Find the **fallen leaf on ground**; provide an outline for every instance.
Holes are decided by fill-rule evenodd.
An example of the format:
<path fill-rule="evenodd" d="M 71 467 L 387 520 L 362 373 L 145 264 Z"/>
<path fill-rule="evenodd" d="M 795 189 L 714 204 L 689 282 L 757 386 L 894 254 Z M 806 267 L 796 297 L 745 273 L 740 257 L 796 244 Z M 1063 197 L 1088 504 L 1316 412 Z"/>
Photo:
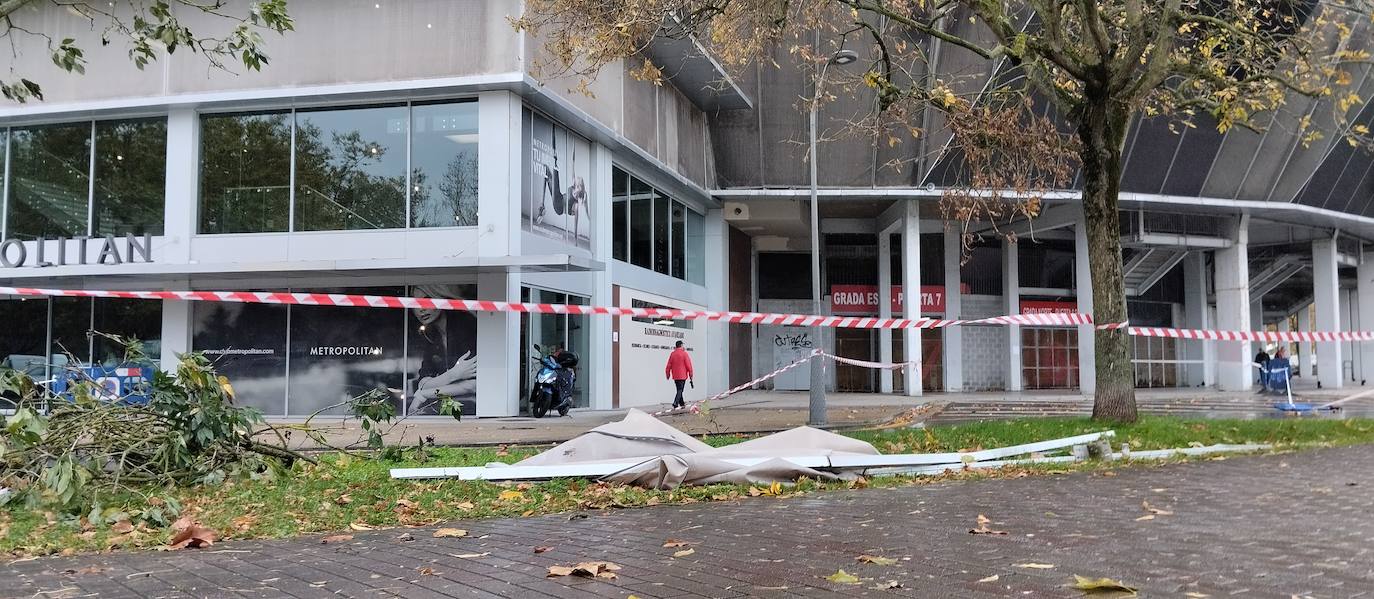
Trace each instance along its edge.
<path fill-rule="evenodd" d="M 975 534 L 1004 535 L 1009 534 L 1004 531 L 990 529 L 988 525 L 992 522 L 984 515 L 980 513 L 977 517 L 978 528 L 970 529 L 968 533 Z"/>
<path fill-rule="evenodd" d="M 508 446 L 504 445 L 500 445 L 497 452 L 495 454 L 496 456 L 500 456 L 504 457 L 509 455 Z"/>
<path fill-rule="evenodd" d="M 1142 501 L 1142 507 L 1148 512 L 1154 515 L 1162 515 L 1164 516 L 1173 515 L 1173 511 L 1170 511 L 1152 507 L 1147 501 Z"/>
<path fill-rule="evenodd" d="M 695 553 L 695 549 L 690 548 L 678 551 L 673 554 L 673 558 L 677 558 L 689 556 Z"/>
<path fill-rule="evenodd" d="M 119 534 L 123 534 L 131 532 L 135 529 L 129 520 L 120 520 L 111 526 L 111 531 Z"/>
<path fill-rule="evenodd" d="M 883 566 L 893 565 L 897 563 L 896 559 L 878 556 L 868 555 L 861 555 L 856 558 L 860 563 L 868 563 Z"/>
<path fill-rule="evenodd" d="M 406 542 L 414 541 L 414 536 L 410 533 L 407 532 L 397 536 L 395 540 Z"/>
<path fill-rule="evenodd" d="M 890 589 L 903 588 L 903 586 L 901 582 L 895 580 L 891 580 L 884 583 L 881 583 L 871 588 L 875 590 L 886 590 Z"/>
<path fill-rule="evenodd" d="M 1036 569 L 1051 569 L 1056 566 L 1052 564 L 1036 563 L 1022 563 L 1020 564 L 1014 564 L 1015 567 L 1023 568 Z"/>
<path fill-rule="evenodd" d="M 1210 597 L 1210 595 L 1205 593 L 1195 592 L 1187 592 L 1183 595 L 1191 599 L 1204 599 Z"/>
<path fill-rule="evenodd" d="M 420 575 L 425 576 L 434 575 L 435 571 L 430 567 L 421 567 L 416 569 Z"/>
<path fill-rule="evenodd" d="M 576 576 L 591 578 L 615 579 L 617 576 L 614 572 L 622 568 L 618 565 L 610 562 L 598 561 L 579 563 L 573 566 L 549 566 L 547 577 Z"/>
<path fill-rule="evenodd" d="M 169 548 L 174 549 L 206 547 L 213 544 L 218 535 L 213 530 L 193 522 L 173 536 L 169 543 Z"/>
<path fill-rule="evenodd" d="M 849 584 L 853 585 L 860 584 L 861 580 L 857 577 L 844 571 L 843 569 L 839 569 L 837 572 L 829 576 L 825 577 L 826 580 L 841 584 Z"/>
<path fill-rule="evenodd" d="M 435 538 L 452 538 L 465 537 L 468 533 L 466 530 L 454 528 L 440 528 L 434 532 L 432 536 Z"/>
<path fill-rule="evenodd" d="M 257 515 L 248 514 L 248 515 L 241 516 L 234 518 L 231 522 L 235 529 L 239 531 L 245 531 L 252 527 L 257 522 Z"/>
<path fill-rule="evenodd" d="M 978 580 L 979 583 L 995 582 L 1000 579 L 1000 575 L 994 574 Z"/>
<path fill-rule="evenodd" d="M 462 559 L 473 559 L 483 557 L 490 555 L 490 552 L 485 552 L 481 553 L 475 553 L 461 554 L 451 555 L 454 557 Z"/>
<path fill-rule="evenodd" d="M 374 530 L 373 527 L 364 523 L 354 522 L 349 525 L 352 530 L 359 531 L 365 531 Z"/>
<path fill-rule="evenodd" d="M 470 511 L 476 508 L 473 503 L 464 501 L 460 503 L 456 506 L 459 510 L 466 511 Z"/>
<path fill-rule="evenodd" d="M 339 535 L 334 535 L 325 537 L 321 539 L 321 544 L 330 544 L 346 542 L 354 539 L 353 535 L 341 534 Z"/>
<path fill-rule="evenodd" d="M 661 547 L 668 548 L 673 548 L 684 547 L 692 544 L 692 543 L 675 539 L 669 538 L 664 543 Z"/>
<path fill-rule="evenodd" d="M 533 552 L 536 554 L 545 553 L 555 548 L 551 546 L 538 546 L 533 549 Z"/>
<path fill-rule="evenodd" d="M 1133 596 L 1137 594 L 1137 589 L 1127 586 L 1119 581 L 1104 577 L 1095 579 L 1090 578 L 1078 575 L 1074 575 L 1075 582 L 1074 587 L 1087 593 L 1110 592 L 1121 592 L 1128 593 Z"/>
<path fill-rule="evenodd" d="M 516 501 L 523 500 L 525 496 L 523 492 L 515 490 L 504 490 L 499 493 L 498 499 L 502 501 Z"/>
<path fill-rule="evenodd" d="M 97 574 L 105 571 L 106 568 L 95 566 L 88 566 L 77 569 L 68 569 L 63 571 L 64 574 L 83 575 Z"/>
<path fill-rule="evenodd" d="M 349 494 L 345 493 L 337 497 L 333 502 L 341 506 L 348 505 L 352 503 L 352 499 Z"/>
<path fill-rule="evenodd" d="M 1135 521 L 1144 521 L 1153 520 L 1156 516 L 1152 514 L 1146 514 L 1135 519 Z"/>

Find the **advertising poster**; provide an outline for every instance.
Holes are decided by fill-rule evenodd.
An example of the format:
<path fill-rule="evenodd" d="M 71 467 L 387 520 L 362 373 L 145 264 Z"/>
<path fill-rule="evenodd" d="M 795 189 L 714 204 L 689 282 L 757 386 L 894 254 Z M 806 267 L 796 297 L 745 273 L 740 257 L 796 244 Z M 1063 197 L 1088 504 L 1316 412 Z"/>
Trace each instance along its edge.
<path fill-rule="evenodd" d="M 522 204 L 522 228 L 526 231 L 556 240 L 589 251 L 591 247 L 590 180 L 590 143 L 542 116 L 526 109 L 525 114 L 524 161 L 524 196 Z"/>
<path fill-rule="evenodd" d="M 475 415 L 477 370 L 477 324 L 475 315 L 469 312 L 444 310 L 411 309 L 407 321 L 408 361 L 406 379 L 408 398 L 407 413 L 413 415 L 438 415 L 442 398 L 446 396 L 461 404 L 464 415 Z M 473 298 L 477 295 L 475 285 L 419 285 L 410 289 L 414 296 L 453 299 Z"/>

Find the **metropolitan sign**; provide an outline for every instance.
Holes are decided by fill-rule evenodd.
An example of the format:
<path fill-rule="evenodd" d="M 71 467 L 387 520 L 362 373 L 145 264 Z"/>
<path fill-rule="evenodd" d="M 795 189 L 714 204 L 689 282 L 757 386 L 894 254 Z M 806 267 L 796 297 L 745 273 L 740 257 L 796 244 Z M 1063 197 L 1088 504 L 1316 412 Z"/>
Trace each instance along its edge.
<path fill-rule="evenodd" d="M 152 236 L 146 233 L 140 237 L 130 233 L 119 239 L 114 235 L 94 238 L 85 236 L 48 238 L 41 237 L 28 242 L 18 239 L 6 239 L 0 242 L 0 267 L 7 268 L 64 266 L 93 264 L 110 265 L 139 262 L 152 263 Z M 88 251 L 98 249 L 98 253 L 93 258 Z"/>

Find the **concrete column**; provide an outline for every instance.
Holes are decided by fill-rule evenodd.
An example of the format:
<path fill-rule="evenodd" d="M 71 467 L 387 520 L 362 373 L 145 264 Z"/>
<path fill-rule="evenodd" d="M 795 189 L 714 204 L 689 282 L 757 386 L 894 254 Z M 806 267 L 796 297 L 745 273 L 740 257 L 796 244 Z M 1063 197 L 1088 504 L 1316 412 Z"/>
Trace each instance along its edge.
<path fill-rule="evenodd" d="M 1217 313 L 1217 328 L 1221 330 L 1240 331 L 1251 329 L 1248 260 L 1248 216 L 1243 216 L 1232 224 L 1231 236 L 1233 243 L 1231 247 L 1219 249 L 1215 254 L 1215 282 Z M 1242 391 L 1252 389 L 1257 376 L 1251 364 L 1252 356 L 1250 341 L 1227 341 L 1218 343 L 1216 352 L 1218 364 L 1217 384 L 1220 389 L 1227 391 Z"/>
<path fill-rule="evenodd" d="M 1362 249 L 1360 263 L 1357 270 L 1357 298 L 1359 322 L 1359 331 L 1374 331 L 1374 251 Z M 1367 382 L 1374 379 L 1374 340 L 1359 342 L 1360 348 L 1361 380 Z"/>
<path fill-rule="evenodd" d="M 592 280 L 591 305 L 612 306 L 612 280 L 609 268 L 612 263 L 612 243 L 614 235 L 611 206 L 613 154 L 603 145 L 593 143 L 591 159 L 592 196 L 590 204 L 601 209 L 591 211 L 592 223 L 592 253 L 595 260 L 606 266 L 599 270 L 588 273 Z M 606 410 L 612 408 L 614 383 L 611 366 L 615 349 L 612 339 L 612 316 L 606 315 L 570 316 L 586 320 L 588 332 L 588 356 L 583 356 L 587 366 L 579 370 L 587 376 L 588 406 L 593 409 Z M 707 356 L 720 357 L 719 352 L 708 352 Z"/>
<path fill-rule="evenodd" d="M 163 247 L 154 248 L 154 259 L 161 264 L 187 264 L 190 259 L 190 239 L 197 231 L 198 216 L 199 150 L 199 121 L 197 112 L 192 108 L 175 108 L 168 113 L 167 132 Z"/>
<path fill-rule="evenodd" d="M 1183 260 L 1184 276 L 1184 327 L 1192 329 L 1210 329 L 1208 315 L 1207 281 L 1210 275 L 1205 252 L 1190 252 Z M 1214 365 L 1209 355 L 1212 341 L 1181 340 L 1185 358 L 1189 360 L 1203 360 L 1201 365 L 1189 364 L 1186 369 L 1187 375 L 1185 381 L 1188 386 L 1209 386 L 1215 383 L 1215 374 Z"/>
<path fill-rule="evenodd" d="M 1297 342 L 1299 362 L 1299 376 L 1310 381 L 1313 375 L 1313 344 L 1309 342 Z M 1309 332 L 1313 331 L 1311 323 L 1310 305 L 1305 305 L 1297 311 L 1297 326 L 1299 331 Z"/>
<path fill-rule="evenodd" d="M 920 309 L 920 237 L 919 206 L 916 200 L 906 200 L 906 209 L 901 228 L 902 248 L 903 319 L 914 320 L 921 318 Z M 921 338 L 922 330 L 917 328 L 907 328 L 903 332 L 904 359 L 909 362 L 915 362 L 916 366 L 903 369 L 905 390 L 908 396 L 922 396 L 921 376 L 922 364 Z"/>
<path fill-rule="evenodd" d="M 162 312 L 161 316 L 162 330 L 159 364 L 161 369 L 168 372 L 174 372 L 179 362 L 178 354 L 192 352 L 193 321 L 192 308 L 193 302 L 180 300 L 162 300 Z"/>
<path fill-rule="evenodd" d="M 724 218 L 724 210 L 715 209 L 707 212 L 704 225 L 705 263 L 706 269 L 704 281 L 708 294 L 708 310 L 725 311 L 729 308 L 728 290 L 729 280 L 729 230 Z M 729 366 L 731 358 L 729 351 L 729 328 L 734 325 L 719 321 L 696 321 L 706 325 L 707 339 L 707 364 L 704 395 L 708 397 L 726 390 L 729 386 Z M 604 368 L 609 373 L 611 363 L 606 361 Z M 698 378 L 698 384 L 704 382 Z"/>
<path fill-rule="evenodd" d="M 892 294 L 891 275 L 891 233 L 884 231 L 878 235 L 878 310 L 880 319 L 892 318 L 891 301 Z M 893 353 L 891 329 L 878 329 L 879 351 L 879 362 L 891 363 Z M 881 393 L 892 394 L 894 389 L 893 370 L 881 369 L 879 373 L 879 389 Z M 914 296 L 908 292 L 906 296 L 908 300 Z M 906 289 L 913 289 L 908 285 Z"/>
<path fill-rule="evenodd" d="M 519 331 L 520 315 L 515 313 L 481 312 L 476 314 L 477 326 L 478 366 L 476 415 L 480 417 L 503 417 L 519 415 L 519 378 L 530 370 L 519 362 L 519 345 L 521 341 Z M 520 279 L 518 274 L 498 273 L 480 273 L 478 277 L 478 298 L 485 300 L 518 302 L 520 297 Z M 609 369 L 609 363 L 601 368 Z"/>
<path fill-rule="evenodd" d="M 943 249 L 945 304 L 945 319 L 956 319 L 961 317 L 961 259 L 962 255 L 961 234 L 958 230 L 947 226 L 943 234 Z M 957 326 L 943 328 L 942 356 L 944 387 L 947 392 L 958 392 L 963 390 L 962 363 L 962 327 Z M 919 284 L 914 291 L 919 293 Z M 919 294 L 912 297 L 919 298 Z"/>
<path fill-rule="evenodd" d="M 1018 244 L 1004 238 L 1003 243 L 1002 265 L 1004 306 L 1004 314 L 1013 315 L 1020 313 L 1019 298 L 1019 255 Z M 1006 391 L 1023 391 L 1023 381 L 1021 347 L 1021 325 L 1010 325 L 1006 327 L 1008 332 L 1006 386 Z"/>
<path fill-rule="evenodd" d="M 1313 293 L 1315 309 L 1315 328 L 1320 331 L 1337 331 L 1340 326 L 1340 312 L 1337 247 L 1334 239 L 1321 239 L 1313 242 Z M 1342 371 L 1343 355 L 1340 341 L 1317 342 L 1316 356 L 1317 360 L 1317 379 L 1323 388 L 1340 388 L 1343 382 Z"/>
<path fill-rule="evenodd" d="M 1080 223 L 1074 226 L 1075 236 L 1075 273 L 1077 308 L 1080 313 L 1093 315 L 1093 293 L 1087 234 L 1083 218 L 1080 213 Z M 1091 324 L 1078 326 L 1078 339 L 1080 392 L 1086 395 L 1095 393 L 1096 380 L 1095 361 L 1095 327 Z"/>

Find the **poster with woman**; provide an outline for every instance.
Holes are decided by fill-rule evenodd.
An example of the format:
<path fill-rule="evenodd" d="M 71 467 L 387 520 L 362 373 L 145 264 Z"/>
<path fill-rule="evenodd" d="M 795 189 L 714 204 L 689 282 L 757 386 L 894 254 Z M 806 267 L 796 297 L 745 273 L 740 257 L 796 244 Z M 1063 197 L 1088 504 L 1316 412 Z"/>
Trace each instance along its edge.
<path fill-rule="evenodd" d="M 524 182 L 522 216 L 523 229 L 589 251 L 591 247 L 590 182 L 590 143 L 544 117 L 529 110 L 525 110 L 524 163 Z"/>
<path fill-rule="evenodd" d="M 460 404 L 464 415 L 475 415 L 477 368 L 476 344 L 477 325 L 475 316 L 468 312 L 446 310 L 414 309 L 409 311 L 407 322 L 408 363 L 406 376 L 407 394 L 407 415 L 438 415 L 443 398 L 447 397 Z M 433 285 L 412 286 L 411 292 L 414 296 L 455 299 L 476 297 L 475 285 Z"/>

